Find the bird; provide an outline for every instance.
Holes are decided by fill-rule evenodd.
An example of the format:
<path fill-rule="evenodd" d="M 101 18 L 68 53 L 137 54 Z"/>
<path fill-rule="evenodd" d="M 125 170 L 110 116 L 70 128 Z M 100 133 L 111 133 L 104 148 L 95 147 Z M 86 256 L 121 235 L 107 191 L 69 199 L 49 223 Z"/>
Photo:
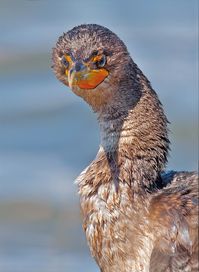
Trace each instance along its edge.
<path fill-rule="evenodd" d="M 163 107 L 149 81 L 131 57 L 125 44 L 117 35 L 107 28 L 96 24 L 82 24 L 73 28 L 60 36 L 52 51 L 52 67 L 57 79 L 67 86 L 78 96 L 87 102 L 97 117 L 100 129 L 100 145 L 96 156 L 90 164 L 79 176 L 76 181 L 78 189 L 83 227 L 91 254 L 102 272 L 198 272 L 198 172 L 178 171 L 166 171 L 165 169 L 170 148 L 168 121 L 164 113 Z"/>

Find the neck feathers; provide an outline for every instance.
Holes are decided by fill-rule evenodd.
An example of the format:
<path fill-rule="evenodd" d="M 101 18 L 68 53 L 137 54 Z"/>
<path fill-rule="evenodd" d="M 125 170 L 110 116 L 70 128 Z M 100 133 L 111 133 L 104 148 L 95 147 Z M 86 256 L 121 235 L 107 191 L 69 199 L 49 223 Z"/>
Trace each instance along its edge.
<path fill-rule="evenodd" d="M 167 132 L 167 120 L 165 116 L 160 102 L 156 94 L 151 87 L 150 84 L 139 69 L 135 65 L 134 70 L 133 81 L 130 77 L 130 82 L 125 82 L 124 87 L 121 83 L 121 88 L 116 91 L 111 103 L 106 105 L 98 114 L 98 118 L 100 126 L 101 136 L 101 146 L 108 163 L 112 177 L 116 184 L 120 179 L 124 180 L 129 177 L 127 182 L 137 184 L 138 187 L 151 188 L 157 180 L 167 161 L 167 155 L 169 147 L 169 142 Z"/>
<path fill-rule="evenodd" d="M 108 188 L 114 184 L 115 192 L 119 192 L 125 188 L 132 188 L 127 193 L 141 196 L 145 196 L 145 192 L 163 185 L 161 183 L 160 173 L 164 168 L 167 161 L 167 157 L 169 146 L 169 142 L 167 134 L 167 120 L 165 116 L 160 102 L 156 94 L 151 87 L 149 82 L 135 64 L 131 63 L 130 74 L 125 77 L 125 80 L 121 80 L 114 85 L 110 85 L 111 98 L 108 102 L 100 106 L 99 109 L 94 108 L 97 113 L 101 134 L 101 146 L 96 158 L 86 170 L 82 174 L 77 181 L 78 182 L 81 194 L 85 196 L 95 194 L 101 188 Z M 108 197 L 108 189 L 100 197 L 104 199 Z"/>

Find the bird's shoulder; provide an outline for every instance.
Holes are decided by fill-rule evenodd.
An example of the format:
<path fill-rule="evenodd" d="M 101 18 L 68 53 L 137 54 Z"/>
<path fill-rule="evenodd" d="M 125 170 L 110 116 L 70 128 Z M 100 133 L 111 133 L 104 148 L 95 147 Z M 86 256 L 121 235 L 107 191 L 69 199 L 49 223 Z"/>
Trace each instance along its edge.
<path fill-rule="evenodd" d="M 149 211 L 152 226 L 155 231 L 158 238 L 155 249 L 164 255 L 173 256 L 189 256 L 198 251 L 197 242 L 198 244 L 198 174 L 195 172 L 177 172 L 171 171 L 163 174 L 162 175 L 163 182 L 165 186 L 160 190 L 159 190 L 152 196 Z"/>

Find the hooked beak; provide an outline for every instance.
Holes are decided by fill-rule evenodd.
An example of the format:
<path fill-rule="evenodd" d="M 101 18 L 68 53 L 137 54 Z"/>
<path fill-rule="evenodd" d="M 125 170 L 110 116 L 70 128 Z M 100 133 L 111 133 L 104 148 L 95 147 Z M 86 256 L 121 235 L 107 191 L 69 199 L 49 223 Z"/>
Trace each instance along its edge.
<path fill-rule="evenodd" d="M 68 75 L 68 79 L 69 87 L 71 88 L 75 86 L 77 86 L 82 89 L 93 89 L 97 87 L 100 83 L 104 81 L 104 79 L 108 76 L 108 72 L 107 70 L 103 68 L 97 69 L 91 69 L 87 66 L 82 63 L 82 62 L 76 61 L 70 70 L 66 72 L 67 77 Z"/>

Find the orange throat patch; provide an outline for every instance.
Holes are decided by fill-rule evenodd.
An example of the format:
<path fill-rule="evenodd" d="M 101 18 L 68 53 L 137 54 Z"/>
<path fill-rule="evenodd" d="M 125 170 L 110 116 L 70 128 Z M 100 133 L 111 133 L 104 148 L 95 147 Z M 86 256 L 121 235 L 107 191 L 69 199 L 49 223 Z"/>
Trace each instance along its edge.
<path fill-rule="evenodd" d="M 107 70 L 103 68 L 100 69 L 92 70 L 88 71 L 87 69 L 83 71 L 78 72 L 74 72 L 70 75 L 69 76 L 67 72 L 66 74 L 68 77 L 69 84 L 70 88 L 76 85 L 77 86 L 82 89 L 92 89 L 96 88 L 99 84 L 103 82 L 104 80 L 108 75 L 109 74 Z"/>

